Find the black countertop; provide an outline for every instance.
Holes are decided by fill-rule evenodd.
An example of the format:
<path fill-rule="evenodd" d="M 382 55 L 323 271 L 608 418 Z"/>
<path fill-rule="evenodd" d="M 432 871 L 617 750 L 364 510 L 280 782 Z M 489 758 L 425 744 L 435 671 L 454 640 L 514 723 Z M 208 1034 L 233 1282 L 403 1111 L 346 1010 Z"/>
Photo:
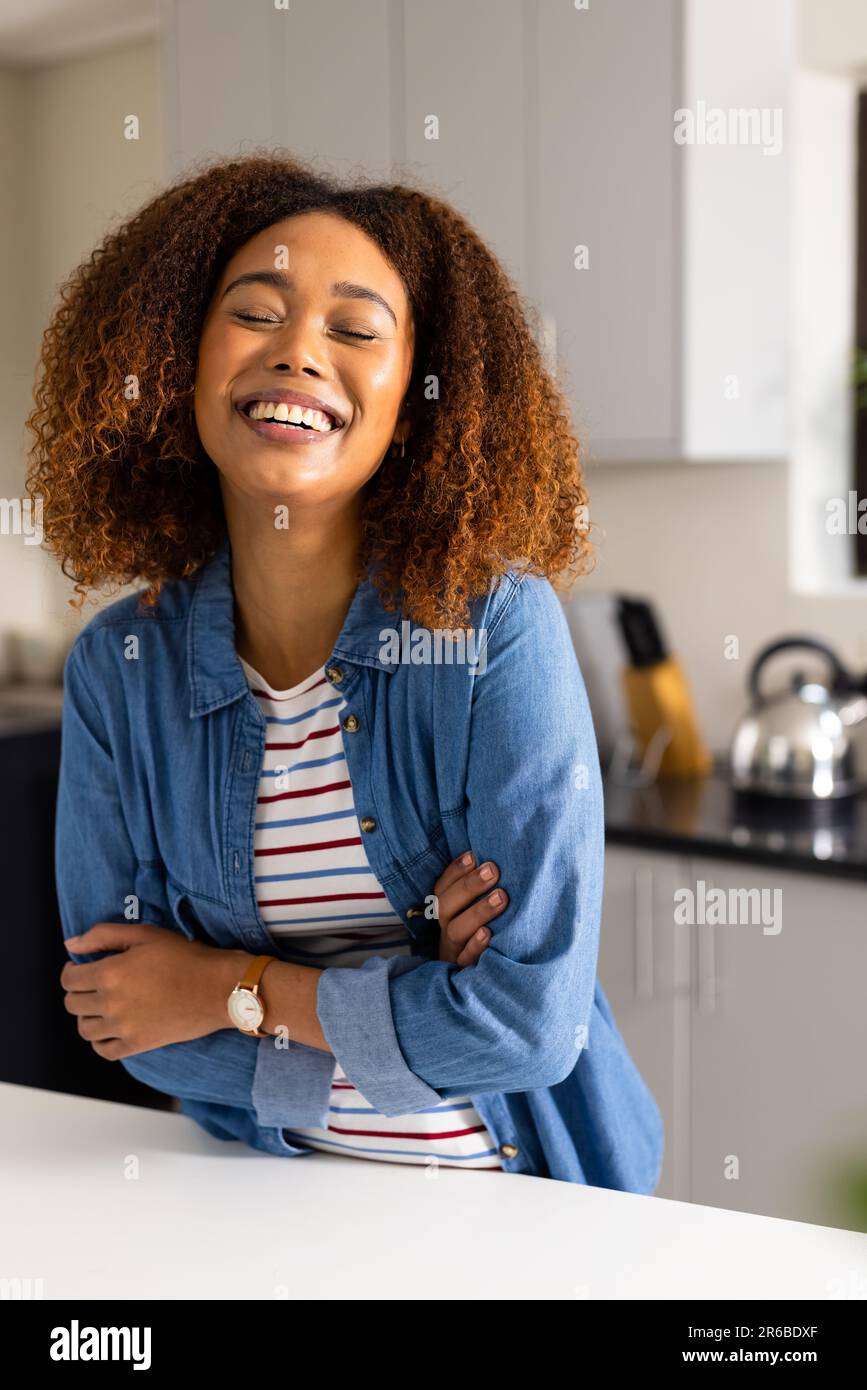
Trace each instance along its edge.
<path fill-rule="evenodd" d="M 748 796 L 732 789 L 727 764 L 719 758 L 712 773 L 704 778 L 663 779 L 643 789 L 618 784 L 608 772 L 603 772 L 607 843 L 757 863 L 789 869 L 867 880 L 867 794 L 835 801 L 806 803 Z"/>

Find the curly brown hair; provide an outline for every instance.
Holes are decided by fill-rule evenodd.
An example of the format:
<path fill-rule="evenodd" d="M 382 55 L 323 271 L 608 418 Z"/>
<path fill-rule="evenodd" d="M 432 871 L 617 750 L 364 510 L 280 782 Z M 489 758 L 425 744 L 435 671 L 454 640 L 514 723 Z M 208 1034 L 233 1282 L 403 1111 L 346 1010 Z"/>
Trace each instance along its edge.
<path fill-rule="evenodd" d="M 404 281 L 415 322 L 416 346 L 408 394 L 413 406 L 406 458 L 386 456 L 366 489 L 361 520 L 359 579 L 374 556 L 380 564 L 374 578 L 388 608 L 399 588 L 407 615 L 422 626 L 456 628 L 469 623 L 468 601 L 511 565 L 547 577 L 556 588 L 570 587 L 593 553 L 586 522 L 587 498 L 565 399 L 543 362 L 531 325 L 537 320 L 492 252 L 453 207 L 408 184 L 378 185 L 327 178 L 283 151 L 257 150 L 248 156 L 199 166 L 109 233 L 60 288 L 60 302 L 44 334 L 29 429 L 34 436 L 26 485 L 29 497 L 42 499 L 44 539 L 83 602 L 88 587 L 145 580 L 141 603 L 156 603 L 163 582 L 190 576 L 212 556 L 227 534 L 217 468 L 204 452 L 194 421 L 193 398 L 199 336 L 213 291 L 228 260 L 255 234 L 298 212 L 331 211 L 360 227 L 377 245 Z M 439 384 L 437 400 L 425 388 L 432 378 Z"/>

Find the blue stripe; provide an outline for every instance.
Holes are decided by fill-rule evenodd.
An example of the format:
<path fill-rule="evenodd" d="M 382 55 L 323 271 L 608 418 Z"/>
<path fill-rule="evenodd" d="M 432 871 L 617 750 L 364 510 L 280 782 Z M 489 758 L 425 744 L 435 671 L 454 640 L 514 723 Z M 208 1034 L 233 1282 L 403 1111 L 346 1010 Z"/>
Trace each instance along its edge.
<path fill-rule="evenodd" d="M 285 776 L 287 772 L 294 772 L 305 769 L 326 766 L 338 762 L 346 762 L 344 751 L 327 758 L 315 759 L 296 763 L 291 765 L 283 764 L 280 769 L 269 770 L 262 768 L 261 777 L 268 777 Z"/>
<path fill-rule="evenodd" d="M 417 1111 L 411 1113 L 420 1115 L 431 1114 L 442 1114 L 449 1111 L 460 1111 L 472 1109 L 472 1100 L 464 1103 L 444 1104 Z M 360 1107 L 342 1107 L 331 1105 L 328 1109 L 338 1114 L 346 1115 L 353 1114 L 362 1114 L 370 1116 L 382 1116 L 382 1112 L 379 1112 L 372 1108 Z M 342 1081 L 334 1084 L 341 1085 Z"/>
<path fill-rule="evenodd" d="M 254 829 L 262 829 L 283 828 L 295 825 L 302 825 L 325 822 L 342 818 L 353 817 L 356 813 L 354 807 L 346 810 L 341 810 L 304 817 L 299 817 L 275 821 L 263 822 L 256 822 Z"/>
<path fill-rule="evenodd" d="M 492 1148 L 478 1153 L 456 1156 L 438 1152 L 428 1152 L 400 1149 L 391 1149 L 352 1145 L 328 1139 L 320 1139 L 316 1137 L 315 1144 L 326 1145 L 356 1153 L 375 1153 L 408 1156 L 421 1161 L 430 1158 L 443 1162 L 465 1163 L 470 1160 L 497 1156 L 497 1150 Z M 284 1133 L 312 1146 L 314 1142 L 311 1136 L 298 1135 L 289 1129 L 284 1129 Z"/>
<path fill-rule="evenodd" d="M 254 877 L 254 882 L 258 883 L 308 879 L 326 877 L 334 875 L 366 874 L 373 877 L 373 870 L 368 867 L 341 867 L 329 869 L 302 871 L 295 873 L 279 875 L 262 875 Z"/>
<path fill-rule="evenodd" d="M 311 708 L 300 714 L 287 717 L 274 717 L 266 715 L 266 724 L 291 725 L 309 718 L 319 711 L 335 707 L 343 703 L 343 696 L 338 696 Z"/>

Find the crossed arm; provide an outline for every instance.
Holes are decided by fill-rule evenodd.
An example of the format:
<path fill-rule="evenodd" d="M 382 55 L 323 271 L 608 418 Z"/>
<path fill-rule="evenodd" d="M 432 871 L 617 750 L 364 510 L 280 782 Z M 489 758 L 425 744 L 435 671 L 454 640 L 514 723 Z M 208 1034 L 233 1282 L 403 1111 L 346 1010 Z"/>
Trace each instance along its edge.
<path fill-rule="evenodd" d="M 249 951 L 208 946 L 151 923 L 98 922 L 81 934 L 66 937 L 66 945 L 78 954 L 111 953 L 108 958 L 65 966 L 61 976 L 67 1010 L 77 1017 L 79 1034 L 105 1059 L 120 1060 L 172 1044 L 191 1042 L 227 1028 L 227 998 L 254 958 Z M 462 967 L 476 963 L 491 937 L 484 924 L 504 908 L 506 895 L 494 902 L 485 896 L 477 901 L 478 892 L 497 880 L 496 865 L 476 867 L 471 853 L 450 864 L 434 885 L 444 946 L 441 955 Z M 322 969 L 273 960 L 267 969 L 267 987 L 261 990 L 266 1013 L 259 1031 L 330 1054 L 331 1050 L 317 1014 L 317 992 Z"/>
<path fill-rule="evenodd" d="M 465 1092 L 524 1091 L 555 1084 L 573 1068 L 592 1008 L 602 864 L 601 782 L 586 697 L 559 603 L 549 590 L 524 584 L 522 609 L 511 601 L 474 701 L 464 806 L 468 839 L 479 850 L 500 854 L 509 893 L 475 970 L 456 970 L 448 956 L 435 962 L 417 957 L 369 958 L 361 968 L 319 970 L 278 962 L 270 966 L 278 991 L 266 1038 L 252 1038 L 229 1027 L 224 1002 L 250 956 L 182 939 L 148 897 L 147 881 L 127 835 L 110 745 L 79 648 L 68 660 L 56 849 L 57 884 L 64 936 L 75 944 L 74 965 L 101 967 L 99 992 L 111 989 L 128 1013 L 127 1042 L 108 1052 L 142 1080 L 180 1098 L 241 1106 L 265 1126 L 319 1124 L 325 1111 L 336 1058 L 369 1102 L 388 1116 L 409 1112 Z M 168 945 L 207 962 L 192 1007 L 188 971 L 166 967 Z M 113 921 L 130 893 L 140 897 L 141 924 Z M 152 1007 L 173 977 L 184 982 L 172 1007 Z M 117 950 L 117 934 L 139 932 L 136 942 Z M 152 990 L 133 984 L 139 973 L 153 980 Z M 101 946 L 84 933 L 97 922 Z M 107 949 L 116 953 L 94 962 L 92 953 Z M 81 1019 L 107 1016 L 83 1011 Z"/>
<path fill-rule="evenodd" d="M 61 975 L 68 1010 L 77 1016 L 79 1032 L 101 1056 L 115 1061 L 168 1045 L 195 1040 L 230 1027 L 226 1007 L 228 996 L 255 957 L 243 949 L 223 949 L 189 939 L 155 924 L 101 922 L 66 942 L 78 953 L 112 952 L 109 958 L 82 964 L 66 964 Z M 267 1009 L 261 1031 L 328 1052 L 329 1047 L 316 1012 L 316 991 L 322 970 L 274 960 L 269 966 L 263 996 Z"/>

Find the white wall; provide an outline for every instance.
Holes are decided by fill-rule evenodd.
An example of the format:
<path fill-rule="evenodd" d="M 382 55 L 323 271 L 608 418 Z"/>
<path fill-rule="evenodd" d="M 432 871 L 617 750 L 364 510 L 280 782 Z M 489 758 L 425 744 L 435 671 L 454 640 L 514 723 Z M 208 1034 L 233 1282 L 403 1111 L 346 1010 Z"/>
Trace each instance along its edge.
<path fill-rule="evenodd" d="M 121 220 L 156 192 L 163 181 L 163 143 L 159 49 L 152 39 L 36 68 L 0 69 L 0 167 L 5 191 L 0 213 L 0 286 L 5 312 L 0 321 L 0 496 L 21 498 L 30 437 L 23 423 L 32 406 L 32 389 L 41 336 L 57 298 L 61 282 L 92 249 L 112 221 Z M 72 588 L 61 576 L 57 562 L 38 546 L 25 546 L 19 537 L 0 536 L 0 634 L 10 626 L 29 629 L 60 623 L 76 628 L 82 620 L 65 609 Z M 140 116 L 141 137 L 137 142 L 123 139 L 123 119 L 131 113 Z"/>
<path fill-rule="evenodd" d="M 867 74 L 867 7 L 862 0 L 799 0 L 798 19 L 800 33 L 799 60 L 804 66 L 827 71 L 850 72 L 859 68 Z"/>
<path fill-rule="evenodd" d="M 23 497 L 23 422 L 31 406 L 33 333 L 41 315 L 33 303 L 34 269 L 34 239 L 27 201 L 29 183 L 27 142 L 22 130 L 27 124 L 29 85 L 27 76 L 17 71 L 0 71 L 0 169 L 3 175 L 4 195 L 0 202 L 0 286 L 5 311 L 0 317 L 0 494 L 5 500 Z M 12 622 L 27 624 L 39 622 L 45 591 L 43 558 L 39 546 L 26 547 L 19 536 L 0 535 L 0 631 Z M 0 636 L 0 671 L 5 661 L 5 650 Z"/>
<path fill-rule="evenodd" d="M 785 463 L 723 464 L 588 467 L 593 539 L 599 549 L 596 570 L 574 586 L 575 599 L 597 589 L 613 589 L 652 598 L 669 644 L 685 667 L 706 739 L 714 749 L 725 749 L 735 721 L 747 705 L 746 679 L 753 655 L 772 638 L 796 632 L 815 635 L 829 642 L 844 660 L 867 671 L 867 603 L 864 598 L 801 596 L 792 593 L 788 580 L 788 470 Z M 723 640 L 731 634 L 739 638 L 740 660 L 730 661 L 723 656 Z"/>

